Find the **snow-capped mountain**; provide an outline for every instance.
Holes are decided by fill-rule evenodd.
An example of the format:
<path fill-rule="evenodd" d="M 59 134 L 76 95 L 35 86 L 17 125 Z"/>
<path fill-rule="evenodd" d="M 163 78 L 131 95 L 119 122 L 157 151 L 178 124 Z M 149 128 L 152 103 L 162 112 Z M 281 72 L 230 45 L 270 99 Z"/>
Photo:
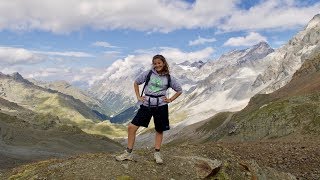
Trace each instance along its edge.
<path fill-rule="evenodd" d="M 230 84 L 222 85 L 227 78 L 234 74 L 234 78 L 239 78 L 240 73 L 243 77 L 244 80 L 248 76 L 253 76 L 253 81 L 258 73 L 256 70 L 247 69 L 249 68 L 255 68 L 256 61 L 264 57 L 274 50 L 265 42 L 262 42 L 252 47 L 244 50 L 236 50 L 221 56 L 218 60 L 207 62 L 197 61 L 199 62 L 192 62 L 186 61 L 180 64 L 170 63 L 171 74 L 178 79 L 182 85 L 184 93 L 177 102 L 173 103 L 172 106 L 175 109 L 179 109 L 187 104 L 189 108 L 200 105 L 203 100 L 196 98 L 200 93 L 207 94 L 202 97 L 204 100 L 211 96 L 210 91 L 222 92 L 229 88 L 219 88 L 215 90 L 213 87 L 220 81 L 222 86 Z M 115 63 L 107 69 L 103 79 L 95 83 L 91 90 L 99 98 L 115 113 L 119 113 L 132 106 L 136 101 L 135 95 L 133 89 L 133 81 L 138 75 L 149 68 L 147 63 L 143 64 L 132 64 L 125 69 L 123 64 L 131 62 L 126 58 L 124 61 Z M 240 72 L 239 68 L 243 68 Z M 184 110 L 180 113 L 184 114 Z M 235 73 L 239 70 L 238 74 Z M 220 107 L 219 110 L 224 108 Z M 199 112 L 195 112 L 196 115 Z"/>
<path fill-rule="evenodd" d="M 133 83 L 135 78 L 145 70 L 144 66 L 148 66 L 141 64 L 134 64 L 126 66 L 122 66 L 122 64 L 130 63 L 130 57 L 122 61 L 118 61 L 113 64 L 108 68 L 107 67 L 106 72 L 101 79 L 93 84 L 89 91 L 92 95 L 101 100 L 105 108 L 109 110 L 108 115 L 111 116 L 115 115 L 125 110 L 130 107 L 136 103 L 136 99 L 134 95 Z"/>
<path fill-rule="evenodd" d="M 253 85 L 254 88 L 259 87 L 266 86 L 260 93 L 269 93 L 274 91 L 278 89 L 286 84 L 290 81 L 293 74 L 300 67 L 303 62 L 301 56 L 307 56 L 316 46 L 320 40 L 320 14 L 316 15 L 313 18 L 304 29 L 296 35 L 286 44 L 278 49 L 273 53 L 267 56 L 264 60 L 265 70 L 259 74 L 255 81 Z"/>
<path fill-rule="evenodd" d="M 259 73 L 263 71 L 263 66 L 260 65 L 263 58 L 274 51 L 266 42 L 260 42 L 260 43 L 250 48 L 242 50 L 234 50 L 228 53 L 224 54 L 217 60 L 208 62 L 196 71 L 192 72 L 193 79 L 196 83 L 183 95 L 182 101 L 172 106 L 172 111 L 174 111 L 177 117 L 183 117 L 184 119 L 183 124 L 190 124 L 210 117 L 216 113 L 222 111 L 233 111 L 238 110 L 244 107 L 252 96 L 260 90 L 252 90 L 251 85 Z M 182 72 L 181 77 L 185 76 Z"/>
<path fill-rule="evenodd" d="M 181 82 L 184 92 L 170 107 L 172 123 L 184 121 L 181 125 L 193 124 L 192 123 L 203 120 L 221 111 L 233 111 L 243 109 L 254 94 L 261 93 L 272 92 L 286 84 L 291 78 L 294 72 L 301 66 L 302 62 L 301 57 L 307 55 L 316 45 L 319 41 L 320 37 L 320 15 L 316 15 L 303 30 L 296 35 L 285 45 L 274 51 L 266 42 L 262 42 L 250 48 L 242 50 L 234 50 L 221 56 L 216 60 L 209 61 L 205 63 L 197 62 L 194 64 L 188 61 L 178 64 L 171 63 L 170 68 L 173 75 Z M 133 82 L 136 77 L 150 66 L 149 60 L 144 60 L 145 63 L 135 64 L 128 59 L 114 63 L 108 70 L 103 79 L 95 84 L 91 90 L 106 103 L 110 105 L 114 113 L 118 113 L 134 105 L 135 101 L 133 86 Z M 124 66 L 124 64 L 129 64 L 129 66 Z"/>
<path fill-rule="evenodd" d="M 151 61 L 152 57 L 139 57 L 129 56 L 128 58 L 114 62 L 110 67 L 106 69 L 106 72 L 100 80 L 95 82 L 90 89 L 90 93 L 102 101 L 106 108 L 110 110 L 109 115 L 115 115 L 131 107 L 136 103 L 136 99 L 133 87 L 133 83 L 136 78 L 143 72 L 151 68 Z M 192 73 L 201 67 L 205 63 L 201 61 L 188 64 L 186 60 L 185 64 L 176 64 L 169 60 L 168 61 L 171 70 L 171 74 L 179 79 L 182 84 L 186 86 L 184 89 L 188 88 L 189 84 L 195 85 L 196 81 L 195 77 Z M 139 62 L 134 62 L 133 59 L 139 59 Z M 143 88 L 141 86 L 140 90 Z"/>
<path fill-rule="evenodd" d="M 196 68 L 200 68 L 206 63 L 202 61 L 191 62 L 189 61 L 185 61 L 182 63 L 177 64 L 180 65 L 182 68 L 186 69 L 186 70 L 191 68 L 192 69 Z"/>
<path fill-rule="evenodd" d="M 196 122 L 200 120 L 210 117 L 217 112 L 231 110 L 229 111 L 239 110 L 245 107 L 251 97 L 258 93 L 267 93 L 275 91 L 290 81 L 292 76 L 300 67 L 303 62 L 303 56 L 307 56 L 316 46 L 319 42 L 320 38 L 320 15 L 316 15 L 308 24 L 304 29 L 295 36 L 285 45 L 273 52 L 265 43 L 261 43 L 249 49 L 243 50 L 236 50 L 221 56 L 217 61 L 212 61 L 207 63 L 197 72 L 199 77 L 204 74 L 203 72 L 207 71 L 211 72 L 209 76 L 199 81 L 193 89 L 183 99 L 176 107 L 175 112 L 185 116 L 184 125 Z M 186 111 L 188 115 L 185 117 Z M 184 107 L 183 109 L 178 107 Z"/>

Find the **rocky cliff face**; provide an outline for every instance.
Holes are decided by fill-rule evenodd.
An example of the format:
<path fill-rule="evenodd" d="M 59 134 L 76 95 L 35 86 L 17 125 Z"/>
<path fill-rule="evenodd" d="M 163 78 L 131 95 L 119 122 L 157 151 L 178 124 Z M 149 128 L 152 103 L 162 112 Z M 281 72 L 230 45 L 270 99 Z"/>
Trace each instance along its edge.
<path fill-rule="evenodd" d="M 290 40 L 287 44 L 282 47 L 278 49 L 273 53 L 269 55 L 264 59 L 266 68 L 263 73 L 259 74 L 253 85 L 254 88 L 259 87 L 266 86 L 260 93 L 269 93 L 274 91 L 278 89 L 286 84 L 290 81 L 292 76 L 296 70 L 298 70 L 303 62 L 302 56 L 307 56 L 316 46 L 320 40 L 320 15 L 316 15 L 308 24 L 305 28 Z"/>
<path fill-rule="evenodd" d="M 223 139 L 227 141 L 238 140 L 242 141 L 280 138 L 286 136 L 294 138 L 297 136 L 310 136 L 312 137 L 320 135 L 320 90 L 320 59 L 319 46 L 317 46 L 304 61 L 300 69 L 294 73 L 292 80 L 286 85 L 273 93 L 267 94 L 258 94 L 252 98 L 246 108 L 234 114 L 229 122 L 217 132 L 215 137 L 211 136 L 214 140 Z"/>
<path fill-rule="evenodd" d="M 172 117 L 180 116 L 183 114 L 187 113 L 188 118 L 180 124 L 181 126 L 194 123 L 210 117 L 214 114 L 221 111 L 234 111 L 239 110 L 245 106 L 251 97 L 259 91 L 259 89 L 252 89 L 251 86 L 257 76 L 263 69 L 261 62 L 263 58 L 274 51 L 267 43 L 262 42 L 252 47 L 244 50 L 235 50 L 221 56 L 218 60 L 206 63 L 204 66 L 194 73 L 194 77 L 203 77 L 199 74 L 207 74 L 207 76 L 202 79 L 198 79 L 194 85 L 189 89 L 187 93 L 183 94 L 182 99 L 179 103 L 172 105 L 172 112 L 176 112 Z"/>

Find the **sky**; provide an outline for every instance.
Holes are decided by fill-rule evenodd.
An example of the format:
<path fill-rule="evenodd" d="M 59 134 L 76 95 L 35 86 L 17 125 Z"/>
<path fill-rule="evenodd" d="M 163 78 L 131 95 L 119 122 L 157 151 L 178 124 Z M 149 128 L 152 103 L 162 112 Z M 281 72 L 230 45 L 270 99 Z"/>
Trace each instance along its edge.
<path fill-rule="evenodd" d="M 137 62 L 146 61 L 151 63 L 152 56 L 156 54 L 162 54 L 171 62 L 179 63 L 186 60 L 193 61 L 213 61 L 223 54 L 235 49 L 244 49 L 265 40 L 272 48 L 279 48 L 305 27 L 313 16 L 320 13 L 320 0 L 226 0 L 222 1 L 214 0 L 80 0 L 23 0 L 0 0 L 0 72 L 7 74 L 18 72 L 26 78 L 33 78 L 37 80 L 46 81 L 64 80 L 83 89 L 87 89 L 104 74 L 108 67 L 131 61 Z"/>

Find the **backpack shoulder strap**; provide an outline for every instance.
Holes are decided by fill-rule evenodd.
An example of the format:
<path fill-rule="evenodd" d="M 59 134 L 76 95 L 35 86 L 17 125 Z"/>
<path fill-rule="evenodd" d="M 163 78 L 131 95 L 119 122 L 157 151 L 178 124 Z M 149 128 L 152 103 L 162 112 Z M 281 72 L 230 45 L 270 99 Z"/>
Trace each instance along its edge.
<path fill-rule="evenodd" d="M 170 74 L 167 75 L 168 81 L 167 90 L 170 86 L 171 88 L 171 78 Z"/>
<path fill-rule="evenodd" d="M 146 78 L 146 79 L 142 92 L 141 91 L 141 96 L 142 96 L 145 88 L 148 83 L 149 83 L 152 72 L 152 70 L 150 70 Z"/>

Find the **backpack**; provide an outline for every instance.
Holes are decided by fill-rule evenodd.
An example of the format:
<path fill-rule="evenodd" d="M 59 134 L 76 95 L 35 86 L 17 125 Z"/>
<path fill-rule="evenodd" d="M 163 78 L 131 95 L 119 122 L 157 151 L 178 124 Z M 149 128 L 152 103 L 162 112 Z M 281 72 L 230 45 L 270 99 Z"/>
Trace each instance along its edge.
<path fill-rule="evenodd" d="M 142 92 L 141 91 L 141 95 L 142 97 L 145 88 L 148 83 L 149 83 L 152 72 L 152 70 L 150 70 L 146 78 L 146 79 Z M 171 83 L 171 79 L 170 74 L 167 75 L 168 81 L 168 86 L 167 84 L 168 87 L 166 88 L 169 88 Z"/>

